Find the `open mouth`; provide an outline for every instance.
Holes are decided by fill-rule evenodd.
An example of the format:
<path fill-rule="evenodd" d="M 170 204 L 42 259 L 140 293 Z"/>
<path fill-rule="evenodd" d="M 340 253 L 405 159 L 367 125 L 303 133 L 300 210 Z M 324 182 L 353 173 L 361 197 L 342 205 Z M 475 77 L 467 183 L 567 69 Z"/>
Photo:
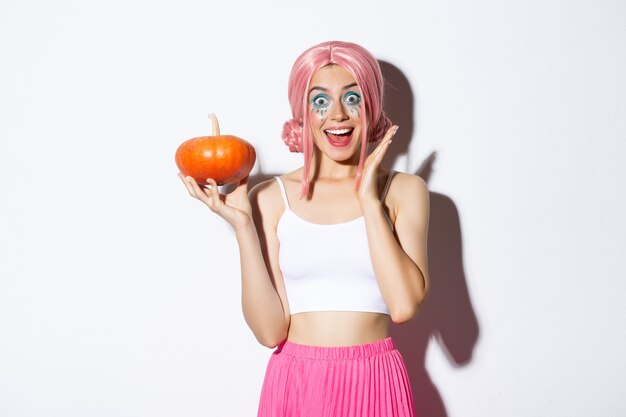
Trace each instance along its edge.
<path fill-rule="evenodd" d="M 350 142 L 354 128 L 344 128 L 342 129 L 331 129 L 323 130 L 332 146 L 341 147 L 347 146 Z"/>

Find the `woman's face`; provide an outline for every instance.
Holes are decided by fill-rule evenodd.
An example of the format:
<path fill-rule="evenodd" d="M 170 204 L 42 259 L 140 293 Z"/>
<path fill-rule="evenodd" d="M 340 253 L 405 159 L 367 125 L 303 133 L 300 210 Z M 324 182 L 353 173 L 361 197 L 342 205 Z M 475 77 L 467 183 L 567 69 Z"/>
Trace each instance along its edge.
<path fill-rule="evenodd" d="M 352 158 L 358 159 L 358 151 L 360 147 L 361 117 L 363 112 L 362 93 L 355 80 L 344 68 L 337 65 L 329 65 L 318 70 L 311 80 L 308 97 L 309 109 L 309 120 L 314 142 L 317 147 L 323 154 L 336 161 L 346 161 Z"/>

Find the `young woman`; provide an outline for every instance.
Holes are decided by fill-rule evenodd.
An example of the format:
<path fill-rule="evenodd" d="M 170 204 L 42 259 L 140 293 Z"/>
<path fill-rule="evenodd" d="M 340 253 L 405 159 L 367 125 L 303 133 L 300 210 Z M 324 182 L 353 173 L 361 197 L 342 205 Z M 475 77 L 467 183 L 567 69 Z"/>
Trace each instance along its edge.
<path fill-rule="evenodd" d="M 389 321 L 402 324 L 415 316 L 428 291 L 428 274 L 426 245 L 429 210 L 428 192 L 424 181 L 413 175 L 391 172 L 380 165 L 398 127 L 392 125 L 382 111 L 383 81 L 378 62 L 363 48 L 355 44 L 333 41 L 314 46 L 303 53 L 295 62 L 289 81 L 289 96 L 293 118 L 284 125 L 283 138 L 291 151 L 304 152 L 304 165 L 300 169 L 257 185 L 248 194 L 245 180 L 229 195 L 220 195 L 215 182 L 211 180 L 209 189 L 203 189 L 190 177 L 180 176 L 190 194 L 204 203 L 233 226 L 240 249 L 243 311 L 246 321 L 261 344 L 275 348 L 268 365 L 259 406 L 259 417 L 413 417 L 413 401 L 405 365 L 388 334 Z"/>

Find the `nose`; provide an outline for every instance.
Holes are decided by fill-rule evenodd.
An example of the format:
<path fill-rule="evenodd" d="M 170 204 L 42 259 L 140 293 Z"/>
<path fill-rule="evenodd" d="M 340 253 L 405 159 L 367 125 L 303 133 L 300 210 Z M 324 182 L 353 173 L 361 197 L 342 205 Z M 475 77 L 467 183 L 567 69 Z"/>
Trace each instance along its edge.
<path fill-rule="evenodd" d="M 348 113 L 345 108 L 343 104 L 339 103 L 336 103 L 338 104 L 332 106 L 330 112 L 330 119 L 334 121 L 343 121 L 349 118 Z"/>

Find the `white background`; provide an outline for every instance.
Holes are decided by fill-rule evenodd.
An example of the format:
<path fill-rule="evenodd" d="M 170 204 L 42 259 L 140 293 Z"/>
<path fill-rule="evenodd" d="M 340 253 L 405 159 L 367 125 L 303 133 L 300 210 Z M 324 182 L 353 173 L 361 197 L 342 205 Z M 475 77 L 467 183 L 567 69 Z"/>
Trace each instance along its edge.
<path fill-rule="evenodd" d="M 390 151 L 395 168 L 414 173 L 427 167 L 433 205 L 433 294 L 423 315 L 397 332 L 423 416 L 456 417 L 548 416 L 626 416 L 625 312 L 626 204 L 626 3 L 619 1 L 527 1 L 307 2 L 113 1 L 109 2 L 0 0 L 0 416 L 82 416 L 254 416 L 269 349 L 259 346 L 241 318 L 238 249 L 228 226 L 187 195 L 176 175 L 173 153 L 182 140 L 210 133 L 207 112 L 217 112 L 224 132 L 244 137 L 256 146 L 260 161 L 254 171 L 268 176 L 297 168 L 301 155 L 290 154 L 279 138 L 283 122 L 290 116 L 285 90 L 292 62 L 305 47 L 335 38 L 360 43 L 394 70 L 395 92 L 388 97 L 401 130 Z"/>

